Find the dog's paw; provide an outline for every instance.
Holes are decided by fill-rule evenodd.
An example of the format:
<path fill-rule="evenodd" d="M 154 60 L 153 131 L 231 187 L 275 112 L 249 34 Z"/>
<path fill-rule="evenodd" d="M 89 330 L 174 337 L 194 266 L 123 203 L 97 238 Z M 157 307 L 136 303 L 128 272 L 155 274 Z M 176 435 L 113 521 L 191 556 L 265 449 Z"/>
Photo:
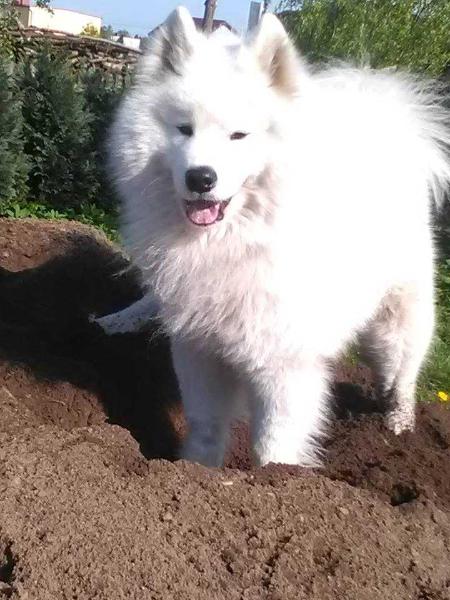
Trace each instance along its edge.
<path fill-rule="evenodd" d="M 388 429 L 392 431 L 395 435 L 399 435 L 405 432 L 410 432 L 414 431 L 415 425 L 415 418 L 414 409 L 403 407 L 390 410 L 385 417 L 385 423 Z"/>
<path fill-rule="evenodd" d="M 89 322 L 97 325 L 108 335 L 112 335 L 122 333 L 126 333 L 129 331 L 129 327 L 127 327 L 127 323 L 116 314 L 107 315 L 102 317 L 97 317 L 94 313 L 89 316 Z"/>

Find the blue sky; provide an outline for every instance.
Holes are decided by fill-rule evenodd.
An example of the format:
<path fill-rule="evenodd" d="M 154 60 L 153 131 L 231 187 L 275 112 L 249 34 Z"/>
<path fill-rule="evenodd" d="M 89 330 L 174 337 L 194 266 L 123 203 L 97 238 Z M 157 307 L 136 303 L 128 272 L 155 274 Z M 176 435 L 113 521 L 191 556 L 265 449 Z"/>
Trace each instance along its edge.
<path fill-rule="evenodd" d="M 56 8 L 66 8 L 101 16 L 105 25 L 111 24 L 114 29 L 125 29 L 134 34 L 145 35 L 156 26 L 163 21 L 170 11 L 181 3 L 188 8 L 193 16 L 203 16 L 204 10 L 204 0 L 94 0 L 52 0 L 51 5 Z M 249 10 L 250 0 L 217 0 L 216 18 L 225 19 L 239 31 L 246 28 Z"/>

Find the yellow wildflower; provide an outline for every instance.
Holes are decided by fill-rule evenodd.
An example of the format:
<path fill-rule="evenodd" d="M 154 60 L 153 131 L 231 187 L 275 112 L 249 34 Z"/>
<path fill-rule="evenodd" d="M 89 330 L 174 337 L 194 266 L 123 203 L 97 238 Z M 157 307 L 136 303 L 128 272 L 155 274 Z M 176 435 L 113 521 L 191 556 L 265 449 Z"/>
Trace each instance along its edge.
<path fill-rule="evenodd" d="M 447 393 L 443 391 L 439 391 L 437 394 L 439 398 L 442 402 L 446 402 L 450 401 L 450 395 Z"/>

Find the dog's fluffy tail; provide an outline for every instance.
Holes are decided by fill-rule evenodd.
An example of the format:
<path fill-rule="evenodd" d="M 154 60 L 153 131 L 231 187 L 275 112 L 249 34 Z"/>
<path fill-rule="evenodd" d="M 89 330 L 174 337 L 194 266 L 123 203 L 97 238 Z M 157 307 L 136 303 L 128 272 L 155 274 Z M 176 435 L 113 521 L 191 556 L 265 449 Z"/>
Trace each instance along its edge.
<path fill-rule="evenodd" d="M 429 187 L 435 204 L 438 210 L 443 207 L 445 201 L 449 199 L 450 183 L 450 94 L 435 84 L 431 84 L 421 81 L 412 81 L 411 86 L 411 96 L 414 100 L 413 109 L 416 115 L 420 130 L 420 136 L 423 141 L 423 162 L 427 171 Z"/>

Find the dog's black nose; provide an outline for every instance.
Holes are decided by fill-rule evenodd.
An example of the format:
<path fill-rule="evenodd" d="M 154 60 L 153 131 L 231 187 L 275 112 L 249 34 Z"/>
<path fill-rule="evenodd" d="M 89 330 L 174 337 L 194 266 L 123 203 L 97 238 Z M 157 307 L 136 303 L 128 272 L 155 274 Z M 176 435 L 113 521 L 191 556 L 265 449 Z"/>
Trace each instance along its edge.
<path fill-rule="evenodd" d="M 201 166 L 195 168 L 189 169 L 186 173 L 185 179 L 187 188 L 192 192 L 203 193 L 208 192 L 213 189 L 217 181 L 217 174 L 211 167 L 205 166 Z"/>

